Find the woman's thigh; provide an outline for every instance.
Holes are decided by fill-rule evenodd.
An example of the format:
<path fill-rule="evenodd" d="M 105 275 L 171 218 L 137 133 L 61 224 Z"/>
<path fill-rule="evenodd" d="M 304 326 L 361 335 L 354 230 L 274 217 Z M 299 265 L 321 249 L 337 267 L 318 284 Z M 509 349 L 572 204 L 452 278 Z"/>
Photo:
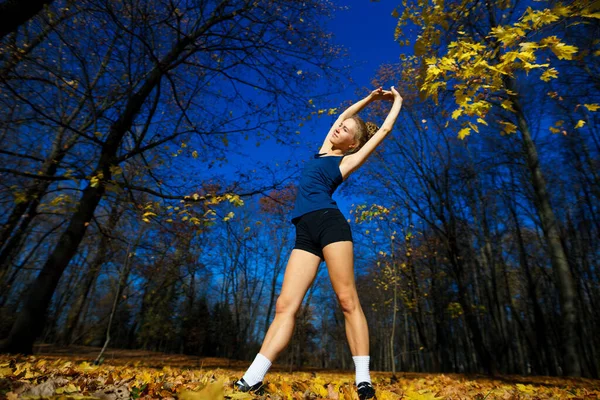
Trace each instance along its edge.
<path fill-rule="evenodd" d="M 332 284 L 334 290 L 339 297 L 350 295 L 356 293 L 356 286 L 354 273 L 353 256 L 353 243 L 350 241 L 340 241 L 329 244 L 323 248 L 323 252 L 328 271 Z"/>
<path fill-rule="evenodd" d="M 277 304 L 278 311 L 282 312 L 289 311 L 296 312 L 300 306 L 305 295 L 315 278 L 321 258 L 307 251 L 297 249 L 293 249 L 287 264 L 280 295 Z"/>

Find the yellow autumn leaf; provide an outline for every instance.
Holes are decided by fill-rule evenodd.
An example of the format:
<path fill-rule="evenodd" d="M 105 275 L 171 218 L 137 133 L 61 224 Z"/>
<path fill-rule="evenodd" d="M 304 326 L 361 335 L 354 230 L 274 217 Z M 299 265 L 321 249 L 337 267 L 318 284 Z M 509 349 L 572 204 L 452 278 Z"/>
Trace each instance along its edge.
<path fill-rule="evenodd" d="M 56 389 L 56 394 L 72 393 L 79 392 L 80 390 L 80 388 L 79 388 L 72 383 L 71 383 L 66 386 L 62 387 Z"/>
<path fill-rule="evenodd" d="M 144 370 L 140 373 L 138 373 L 136 377 L 144 383 L 146 384 L 150 383 L 154 381 L 154 379 L 151 373 L 146 370 Z M 144 221 L 149 222 L 145 218 Z"/>
<path fill-rule="evenodd" d="M 484 119 L 480 118 L 479 119 L 478 117 L 477 122 L 487 126 L 488 124 Z"/>
<path fill-rule="evenodd" d="M 321 397 L 326 397 L 328 396 L 328 392 L 324 385 L 322 384 L 316 384 L 311 386 L 312 391 L 316 394 Z"/>
<path fill-rule="evenodd" d="M 525 51 L 531 51 L 539 48 L 540 47 L 537 43 L 533 42 L 523 42 L 525 43 L 520 43 L 519 46 Z"/>
<path fill-rule="evenodd" d="M 579 120 L 575 126 L 575 129 L 578 129 L 584 126 L 585 125 L 585 121 L 583 120 Z"/>
<path fill-rule="evenodd" d="M 412 400 L 439 400 L 443 398 L 441 397 L 436 397 L 435 394 L 430 392 L 426 390 L 421 390 L 417 391 L 410 389 L 408 389 L 404 394 L 404 395 L 403 399 Z"/>
<path fill-rule="evenodd" d="M 526 61 L 523 61 L 523 69 L 524 69 L 528 72 L 533 69 L 540 68 L 549 67 L 549 64 L 533 64 Z"/>
<path fill-rule="evenodd" d="M 399 14 L 396 9 L 394 9 L 391 15 L 395 18 L 398 18 L 399 16 Z"/>
<path fill-rule="evenodd" d="M 600 13 L 594 13 L 590 14 L 586 14 L 582 15 L 584 17 L 591 18 L 595 18 L 600 19 Z"/>
<path fill-rule="evenodd" d="M 570 7 L 559 3 L 552 9 L 552 13 L 560 17 L 565 17 L 570 15 L 571 11 Z"/>
<path fill-rule="evenodd" d="M 536 394 L 536 388 L 531 385 L 517 384 L 516 386 L 517 388 L 520 392 L 532 395 Z"/>
<path fill-rule="evenodd" d="M 196 158 L 198 157 L 198 153 L 195 149 L 192 153 L 193 158 L 197 159 Z"/>
<path fill-rule="evenodd" d="M 558 76 L 558 71 L 554 68 L 549 68 L 541 75 L 540 79 L 546 82 L 549 82 L 551 79 L 559 77 Z"/>
<path fill-rule="evenodd" d="M 288 380 L 284 380 L 280 385 L 280 391 L 288 398 L 292 398 L 294 390 L 291 385 L 291 384 L 286 381 Z"/>
<path fill-rule="evenodd" d="M 380 400 L 397 400 L 398 398 L 398 394 L 390 391 L 384 390 L 378 390 L 377 393 L 377 399 Z"/>
<path fill-rule="evenodd" d="M 517 130 L 517 126 L 509 122 L 501 122 L 505 127 L 504 126 L 503 134 L 511 134 L 516 132 Z"/>
<path fill-rule="evenodd" d="M 0 367 L 0 377 L 3 377 L 12 376 L 13 373 L 11 368 L 9 367 Z"/>
<path fill-rule="evenodd" d="M 514 107 L 513 109 L 512 102 L 509 100 L 505 100 L 501 103 L 501 107 L 509 111 L 514 112 L 515 112 Z"/>
<path fill-rule="evenodd" d="M 223 219 L 223 221 L 227 221 L 233 218 L 235 214 L 233 213 L 235 212 L 229 212 Z"/>
<path fill-rule="evenodd" d="M 200 391 L 196 392 L 192 391 L 184 391 L 179 394 L 178 398 L 182 400 L 220 400 L 224 399 L 224 395 L 223 382 L 219 381 L 208 385 Z"/>
<path fill-rule="evenodd" d="M 554 127 L 549 127 L 549 129 L 551 132 L 555 134 L 560 132 L 560 129 L 558 129 Z"/>
<path fill-rule="evenodd" d="M 561 42 L 556 36 L 551 36 L 541 40 L 540 43 L 546 44 L 550 46 L 550 48 L 556 56 L 560 59 L 572 60 L 574 55 L 578 50 L 578 48 Z"/>
<path fill-rule="evenodd" d="M 241 393 L 228 394 L 227 397 L 229 399 L 242 400 L 249 399 L 253 399 L 255 398 L 253 394 L 247 393 L 239 392 Z"/>
<path fill-rule="evenodd" d="M 497 38 L 504 46 L 508 46 L 512 45 L 515 40 L 520 36 L 518 31 L 512 27 L 508 27 L 498 26 L 491 29 L 491 35 Z"/>
<path fill-rule="evenodd" d="M 460 109 L 456 109 L 452 114 L 452 118 L 456 120 L 463 112 L 463 109 L 459 108 Z"/>
<path fill-rule="evenodd" d="M 470 135 L 471 128 L 466 127 L 462 129 L 458 132 L 458 138 L 461 140 L 463 140 L 466 136 Z"/>
<path fill-rule="evenodd" d="M 584 104 L 584 108 L 585 106 L 589 111 L 594 112 L 600 109 L 600 105 L 598 104 Z"/>

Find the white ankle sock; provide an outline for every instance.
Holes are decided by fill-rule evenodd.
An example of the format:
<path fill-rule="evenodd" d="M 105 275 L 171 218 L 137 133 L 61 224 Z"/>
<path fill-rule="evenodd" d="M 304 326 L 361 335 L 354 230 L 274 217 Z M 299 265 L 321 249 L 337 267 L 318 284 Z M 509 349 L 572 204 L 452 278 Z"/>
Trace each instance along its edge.
<path fill-rule="evenodd" d="M 271 366 L 272 365 L 271 361 L 264 356 L 258 352 L 253 362 L 248 369 L 242 378 L 246 381 L 248 385 L 252 386 L 259 382 L 263 381 L 264 377 Z"/>
<path fill-rule="evenodd" d="M 356 385 L 362 382 L 367 382 L 371 383 L 371 380 L 369 372 L 369 368 L 370 356 L 352 356 L 353 360 L 355 364 L 356 372 Z"/>

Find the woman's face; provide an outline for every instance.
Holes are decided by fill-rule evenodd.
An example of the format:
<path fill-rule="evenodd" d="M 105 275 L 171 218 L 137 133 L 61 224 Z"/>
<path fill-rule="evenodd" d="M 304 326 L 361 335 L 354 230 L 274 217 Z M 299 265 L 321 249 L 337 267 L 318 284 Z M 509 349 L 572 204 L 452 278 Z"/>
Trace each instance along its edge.
<path fill-rule="evenodd" d="M 345 152 L 356 146 L 355 132 L 357 127 L 356 122 L 352 119 L 346 119 L 335 129 L 332 136 L 330 140 L 332 144 L 336 147 L 341 149 Z"/>

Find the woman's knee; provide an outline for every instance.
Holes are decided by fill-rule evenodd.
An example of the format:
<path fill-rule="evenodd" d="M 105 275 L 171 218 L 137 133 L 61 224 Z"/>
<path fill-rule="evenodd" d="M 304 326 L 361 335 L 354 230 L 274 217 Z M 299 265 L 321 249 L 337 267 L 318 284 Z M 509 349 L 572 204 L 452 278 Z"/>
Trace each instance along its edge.
<path fill-rule="evenodd" d="M 356 291 L 345 291 L 343 292 L 337 293 L 337 297 L 341 308 L 344 313 L 351 314 L 355 312 L 360 309 L 360 305 L 358 297 Z"/>
<path fill-rule="evenodd" d="M 298 302 L 283 296 L 279 296 L 276 302 L 275 313 L 278 314 L 286 314 L 295 315 L 299 308 Z"/>

